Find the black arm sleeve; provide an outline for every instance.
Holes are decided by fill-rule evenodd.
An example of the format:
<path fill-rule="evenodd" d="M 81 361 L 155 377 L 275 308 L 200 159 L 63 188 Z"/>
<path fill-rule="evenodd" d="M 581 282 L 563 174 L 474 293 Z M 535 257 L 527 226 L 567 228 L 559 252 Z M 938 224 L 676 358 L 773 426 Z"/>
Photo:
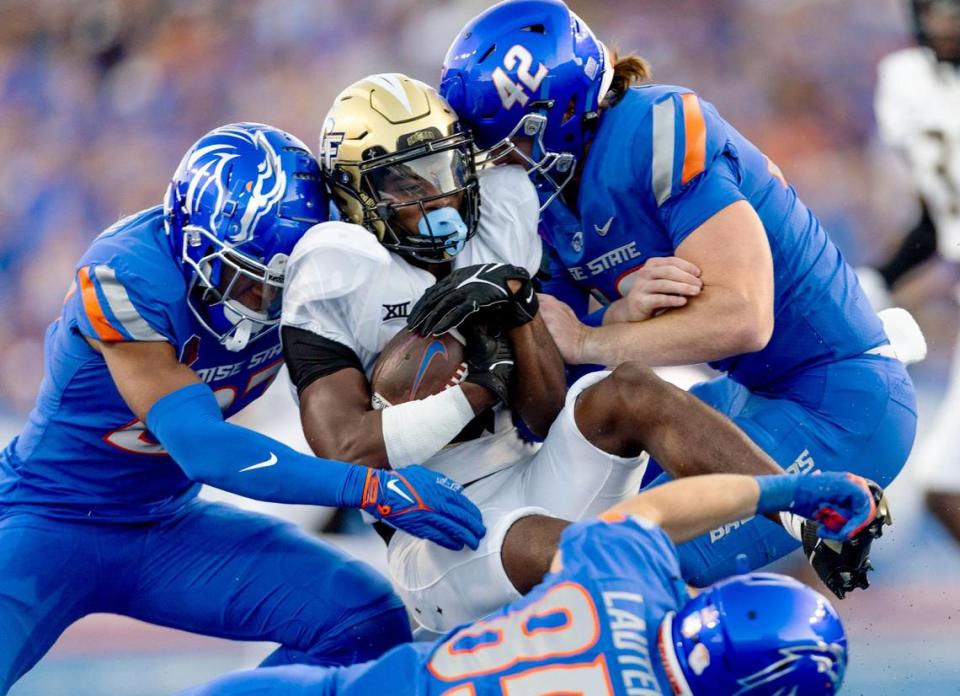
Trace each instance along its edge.
<path fill-rule="evenodd" d="M 363 366 L 357 355 L 349 347 L 306 330 L 289 326 L 282 326 L 281 331 L 284 357 L 292 383 L 296 386 L 298 394 L 302 394 L 303 390 L 316 380 L 345 368 L 351 367 L 363 372 Z"/>
<path fill-rule="evenodd" d="M 927 207 L 925 203 L 921 202 L 921 218 L 915 227 L 908 233 L 895 253 L 889 260 L 878 269 L 889 290 L 907 273 L 933 256 L 937 249 L 936 231 Z"/>

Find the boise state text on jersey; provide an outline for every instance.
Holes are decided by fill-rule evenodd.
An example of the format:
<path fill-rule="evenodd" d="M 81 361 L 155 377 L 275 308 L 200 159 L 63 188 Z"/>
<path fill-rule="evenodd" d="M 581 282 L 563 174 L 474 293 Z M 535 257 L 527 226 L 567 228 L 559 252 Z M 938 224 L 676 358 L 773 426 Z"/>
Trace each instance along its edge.
<path fill-rule="evenodd" d="M 717 212 L 739 200 L 746 200 L 755 208 L 767 232 L 773 258 L 775 278 L 775 329 L 769 344 L 759 352 L 722 359 L 712 365 L 751 389 L 772 385 L 806 367 L 858 355 L 887 341 L 881 325 L 851 270 L 812 212 L 802 203 L 775 164 L 718 115 L 713 106 L 685 88 L 663 85 L 631 87 L 620 102 L 605 111 L 583 169 L 579 198 L 579 219 L 557 200 L 544 211 L 542 231 L 551 250 L 552 275 L 565 275 L 606 305 L 628 293 L 634 273 L 651 257 L 671 256 L 688 235 Z M 585 298 L 581 298 L 578 314 L 585 312 Z"/>
<path fill-rule="evenodd" d="M 124 403 L 100 354 L 86 341 L 169 341 L 182 361 L 213 389 L 225 417 L 236 413 L 265 391 L 283 364 L 278 329 L 267 331 L 238 353 L 226 350 L 202 327 L 187 305 L 187 280 L 164 229 L 162 208 L 155 207 L 121 220 L 98 237 L 78 263 L 76 279 L 66 299 L 62 315 L 48 327 L 45 345 L 45 378 L 25 429 L 0 455 L 0 500 L 12 505 L 39 506 L 49 515 L 118 520 L 141 520 L 161 516 L 174 510 L 198 493 L 199 485 L 189 479 Z"/>

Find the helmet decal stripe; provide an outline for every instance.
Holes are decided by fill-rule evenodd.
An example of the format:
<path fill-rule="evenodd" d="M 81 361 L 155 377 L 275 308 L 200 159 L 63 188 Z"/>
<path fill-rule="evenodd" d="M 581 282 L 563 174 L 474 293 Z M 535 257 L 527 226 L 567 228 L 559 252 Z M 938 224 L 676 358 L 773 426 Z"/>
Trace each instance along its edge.
<path fill-rule="evenodd" d="M 268 154 L 258 165 L 258 177 L 252 188 L 251 193 L 240 221 L 238 233 L 230 237 L 231 242 L 240 243 L 248 240 L 260 219 L 280 201 L 286 189 L 286 174 L 280 166 L 278 154 L 260 131 L 253 139 L 255 145 Z"/>
<path fill-rule="evenodd" d="M 391 94 L 406 110 L 412 117 L 413 109 L 403 83 L 395 74 L 377 74 L 367 78 L 368 80 L 381 87 Z"/>
<path fill-rule="evenodd" d="M 827 652 L 833 652 L 838 658 L 842 651 L 838 646 L 821 643 L 812 643 L 808 645 L 799 645 L 783 648 L 779 651 L 781 659 L 754 673 L 738 680 L 741 687 L 734 696 L 738 696 L 756 690 L 762 690 L 765 685 L 778 680 L 795 671 L 803 660 L 805 655 L 810 659 L 817 663 L 819 670 L 835 687 L 839 685 L 840 674 L 837 668 L 838 660 L 828 658 L 822 653 Z M 783 691 L 785 696 L 792 692 Z M 795 686 L 793 692 L 797 691 Z"/>

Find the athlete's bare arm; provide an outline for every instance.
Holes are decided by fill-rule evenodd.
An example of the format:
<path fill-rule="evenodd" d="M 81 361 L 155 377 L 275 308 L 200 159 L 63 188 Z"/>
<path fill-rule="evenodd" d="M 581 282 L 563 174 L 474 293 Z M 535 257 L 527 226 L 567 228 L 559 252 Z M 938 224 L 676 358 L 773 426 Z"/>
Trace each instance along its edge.
<path fill-rule="evenodd" d="M 542 437 L 546 436 L 550 426 L 563 407 L 566 388 L 566 383 L 563 359 L 539 314 L 534 319 L 510 332 L 515 358 L 515 379 L 517 386 L 512 407 L 531 431 Z"/>
<path fill-rule="evenodd" d="M 88 338 L 87 342 L 103 356 L 115 384 L 125 402 L 137 418 L 146 423 L 146 415 L 159 399 L 183 387 L 201 382 L 195 372 L 187 366 L 178 362 L 173 346 L 165 341 L 147 342 L 112 342 L 104 343 Z"/>
<path fill-rule="evenodd" d="M 749 517 L 756 511 L 760 490 L 756 479 L 751 476 L 731 474 L 712 474 L 673 481 L 646 491 L 611 508 L 608 513 L 632 514 L 646 519 L 660 526 L 676 544 L 696 537 L 720 525 Z"/>
<path fill-rule="evenodd" d="M 700 269 L 703 286 L 699 294 L 684 305 L 648 320 L 609 324 L 593 329 L 581 325 L 569 311 L 564 312 L 553 303 L 546 310 L 552 314 L 545 319 L 567 361 L 574 363 L 596 363 L 613 366 L 632 359 L 654 366 L 700 363 L 760 350 L 768 344 L 773 328 L 773 279 L 772 256 L 764 229 L 757 213 L 747 201 L 738 201 L 718 212 L 690 234 L 676 250 L 676 256 L 687 260 Z"/>
<path fill-rule="evenodd" d="M 313 452 L 318 456 L 381 468 L 390 468 L 382 428 L 382 412 L 371 407 L 371 391 L 366 375 L 354 368 L 345 368 L 318 379 L 304 389 L 300 395 L 300 416 L 306 439 Z M 494 395 L 482 386 L 465 382 L 460 385 L 476 414 L 496 403 Z"/>

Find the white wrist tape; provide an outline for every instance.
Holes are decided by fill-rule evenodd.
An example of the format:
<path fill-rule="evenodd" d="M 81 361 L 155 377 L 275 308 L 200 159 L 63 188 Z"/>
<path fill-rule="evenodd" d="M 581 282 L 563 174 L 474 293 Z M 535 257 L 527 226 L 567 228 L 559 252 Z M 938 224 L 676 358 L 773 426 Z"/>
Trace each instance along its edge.
<path fill-rule="evenodd" d="M 389 463 L 394 469 L 414 464 L 419 464 L 428 459 L 449 443 L 474 417 L 474 411 L 460 385 L 426 398 L 383 408 L 382 413 L 382 430 Z"/>

